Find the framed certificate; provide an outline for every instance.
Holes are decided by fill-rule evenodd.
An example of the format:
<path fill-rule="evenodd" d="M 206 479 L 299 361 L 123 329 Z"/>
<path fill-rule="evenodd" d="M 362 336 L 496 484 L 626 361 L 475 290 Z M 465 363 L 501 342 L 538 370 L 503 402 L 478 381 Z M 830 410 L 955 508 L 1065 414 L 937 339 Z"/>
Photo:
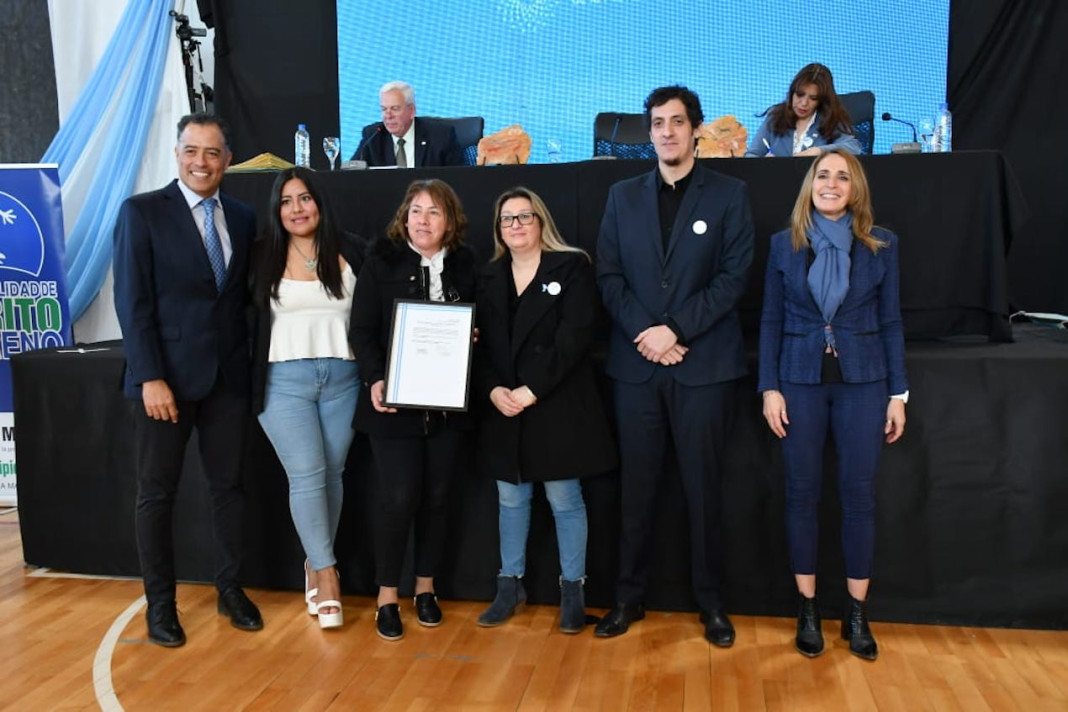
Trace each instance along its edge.
<path fill-rule="evenodd" d="M 472 349 L 475 305 L 470 303 L 396 300 L 394 304 L 388 360 L 385 382 L 384 404 L 391 407 L 467 411 Z"/>

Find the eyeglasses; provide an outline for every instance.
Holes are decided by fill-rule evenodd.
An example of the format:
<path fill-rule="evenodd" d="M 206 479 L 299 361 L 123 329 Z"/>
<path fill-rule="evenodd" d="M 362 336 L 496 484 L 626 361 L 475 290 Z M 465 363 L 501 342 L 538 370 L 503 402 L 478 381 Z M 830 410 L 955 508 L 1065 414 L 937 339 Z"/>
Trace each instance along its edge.
<path fill-rule="evenodd" d="M 520 225 L 529 225 L 533 223 L 536 216 L 533 212 L 522 212 L 516 215 L 501 215 L 499 219 L 500 226 L 503 228 L 507 228 L 513 225 L 517 220 Z"/>

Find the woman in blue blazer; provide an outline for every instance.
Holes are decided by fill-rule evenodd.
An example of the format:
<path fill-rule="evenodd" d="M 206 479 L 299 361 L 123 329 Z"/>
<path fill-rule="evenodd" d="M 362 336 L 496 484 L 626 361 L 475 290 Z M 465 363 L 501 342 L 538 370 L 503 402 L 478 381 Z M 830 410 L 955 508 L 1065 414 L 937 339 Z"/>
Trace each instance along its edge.
<path fill-rule="evenodd" d="M 763 414 L 770 428 L 782 441 L 786 478 L 786 524 L 791 565 L 800 594 L 796 649 L 810 658 L 824 651 L 820 615 L 816 599 L 816 561 L 822 456 L 829 427 L 838 453 L 838 486 L 843 509 L 842 534 L 849 600 L 842 624 L 842 635 L 853 654 L 874 661 L 878 652 L 868 624 L 866 604 L 874 547 L 874 483 L 882 442 L 894 443 L 903 434 L 908 387 L 905 371 L 903 329 L 900 315 L 897 236 L 874 226 L 869 189 L 860 161 L 844 150 L 831 148 L 815 161 L 807 173 L 792 214 L 791 228 L 771 236 L 761 323 L 758 391 L 763 393 Z"/>
<path fill-rule="evenodd" d="M 862 153 L 862 146 L 855 137 L 851 118 L 838 97 L 830 70 L 822 64 L 812 63 L 801 69 L 792 81 L 786 99 L 765 112 L 765 118 L 746 151 L 745 157 L 818 155 L 829 147 L 836 146 L 854 154 Z"/>

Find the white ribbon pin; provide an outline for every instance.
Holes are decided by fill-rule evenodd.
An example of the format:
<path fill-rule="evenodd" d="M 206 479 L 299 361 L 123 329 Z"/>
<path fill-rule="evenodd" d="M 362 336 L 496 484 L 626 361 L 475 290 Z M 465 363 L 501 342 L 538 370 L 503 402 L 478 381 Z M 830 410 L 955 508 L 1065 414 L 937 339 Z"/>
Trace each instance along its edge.
<path fill-rule="evenodd" d="M 547 284 L 541 284 L 542 291 L 547 293 L 553 296 L 559 295 L 561 291 L 561 286 L 559 282 L 554 281 Z"/>
<path fill-rule="evenodd" d="M 698 220 L 693 223 L 692 229 L 694 233 L 698 235 L 702 235 L 706 233 L 707 229 L 707 223 L 702 220 Z"/>

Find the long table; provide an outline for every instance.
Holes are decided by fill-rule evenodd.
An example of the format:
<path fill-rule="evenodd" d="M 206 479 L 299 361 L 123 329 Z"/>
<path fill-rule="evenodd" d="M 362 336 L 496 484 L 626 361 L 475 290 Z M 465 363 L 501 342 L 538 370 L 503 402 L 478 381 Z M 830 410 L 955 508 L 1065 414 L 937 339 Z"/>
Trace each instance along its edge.
<path fill-rule="evenodd" d="M 877 223 L 897 233 L 900 239 L 902 309 L 907 338 L 920 339 L 980 335 L 998 341 L 1011 339 L 1005 257 L 1014 231 L 1027 213 L 1016 182 L 1000 151 L 975 151 L 943 154 L 861 156 L 870 183 Z M 520 166 L 462 167 L 410 170 L 337 171 L 322 174 L 325 188 L 343 227 L 369 240 L 382 235 L 412 178 L 437 177 L 449 182 L 459 194 L 470 222 L 467 241 L 486 259 L 492 254 L 492 209 L 497 196 L 510 186 L 526 185 L 544 198 L 564 238 L 593 254 L 609 186 L 618 181 L 652 169 L 652 161 L 594 160 L 575 163 Z M 757 235 L 754 264 L 741 308 L 744 329 L 757 332 L 769 235 L 785 228 L 810 158 L 780 158 L 772 159 L 706 159 L 706 166 L 748 182 Z M 274 174 L 228 174 L 222 188 L 254 206 L 262 222 L 267 211 Z"/>

